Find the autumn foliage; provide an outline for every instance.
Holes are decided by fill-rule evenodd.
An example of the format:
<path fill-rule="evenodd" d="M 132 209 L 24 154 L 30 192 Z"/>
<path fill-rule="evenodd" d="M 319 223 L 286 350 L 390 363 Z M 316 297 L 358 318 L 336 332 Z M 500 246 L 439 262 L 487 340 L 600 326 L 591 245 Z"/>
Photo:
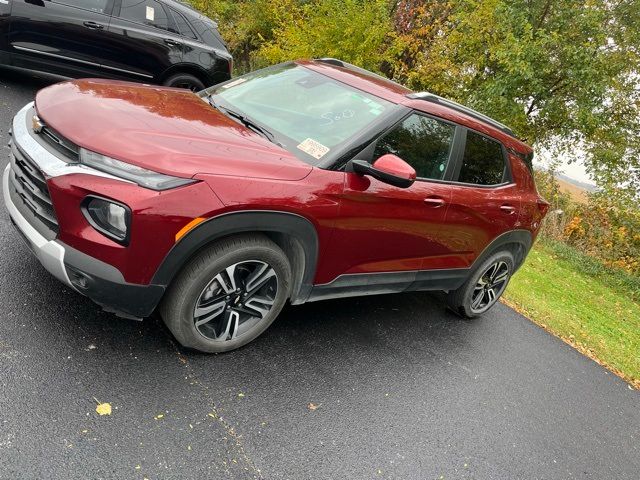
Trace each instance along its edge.
<path fill-rule="evenodd" d="M 588 203 L 576 202 L 567 194 L 562 192 L 552 173 L 547 171 L 538 171 L 535 176 L 539 192 L 552 204 L 549 213 L 543 224 L 541 236 L 563 242 L 600 261 L 608 267 L 621 269 L 632 275 L 640 276 L 640 211 L 603 191 L 588 194 Z"/>

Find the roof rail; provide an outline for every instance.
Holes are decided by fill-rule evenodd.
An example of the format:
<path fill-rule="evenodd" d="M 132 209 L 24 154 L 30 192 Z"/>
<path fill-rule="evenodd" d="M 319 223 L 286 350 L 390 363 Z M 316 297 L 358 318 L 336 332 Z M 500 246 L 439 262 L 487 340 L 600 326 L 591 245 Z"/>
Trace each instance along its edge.
<path fill-rule="evenodd" d="M 477 111 L 453 101 L 429 92 L 421 92 L 417 93 L 408 94 L 407 97 L 413 99 L 419 99 L 442 105 L 463 113 L 476 119 L 484 122 L 511 136 L 515 137 L 514 132 L 507 126 Z"/>
<path fill-rule="evenodd" d="M 314 58 L 315 61 L 344 68 L 361 74 L 378 78 L 386 82 L 397 83 L 392 80 L 383 76 L 362 68 L 344 61 L 334 58 L 326 57 L 321 58 Z"/>

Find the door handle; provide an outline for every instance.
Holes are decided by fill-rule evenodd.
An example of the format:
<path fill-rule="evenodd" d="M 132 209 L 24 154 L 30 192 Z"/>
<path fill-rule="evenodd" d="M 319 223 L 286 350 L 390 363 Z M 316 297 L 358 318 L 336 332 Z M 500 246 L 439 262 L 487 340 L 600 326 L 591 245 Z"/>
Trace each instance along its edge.
<path fill-rule="evenodd" d="M 510 214 L 516 213 L 515 212 L 515 207 L 511 205 L 505 204 L 506 205 L 501 205 L 500 208 L 503 212 Z"/>
<path fill-rule="evenodd" d="M 424 199 L 424 203 L 428 206 L 435 208 L 441 207 L 445 205 L 445 201 L 443 198 L 437 197 L 429 197 Z"/>
<path fill-rule="evenodd" d="M 179 46 L 180 44 L 181 43 L 177 41 L 172 39 L 166 38 L 165 40 L 164 38 L 164 43 L 170 46 Z"/>
<path fill-rule="evenodd" d="M 85 27 L 92 29 L 100 30 L 104 28 L 104 26 L 98 23 L 91 21 L 87 21 L 83 23 Z"/>

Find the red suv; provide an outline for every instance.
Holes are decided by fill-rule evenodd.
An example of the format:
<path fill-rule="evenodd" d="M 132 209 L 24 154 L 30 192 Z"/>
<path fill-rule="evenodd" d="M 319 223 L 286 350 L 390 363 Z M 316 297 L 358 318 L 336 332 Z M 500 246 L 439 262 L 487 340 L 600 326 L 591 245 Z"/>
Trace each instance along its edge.
<path fill-rule="evenodd" d="M 335 59 L 290 62 L 260 70 L 196 93 L 170 88 L 94 79 L 63 82 L 44 89 L 13 118 L 11 162 L 3 175 L 4 199 L 12 220 L 44 267 L 67 285 L 120 316 L 142 318 L 157 310 L 181 345 L 207 352 L 230 351 L 256 338 L 271 324 L 288 300 L 293 305 L 324 299 L 419 290 L 447 290 L 449 307 L 464 317 L 475 317 L 492 307 L 529 251 L 548 206 L 537 193 L 531 171 L 532 150 L 503 125 L 475 111 L 429 93 L 415 93 L 391 81 Z"/>

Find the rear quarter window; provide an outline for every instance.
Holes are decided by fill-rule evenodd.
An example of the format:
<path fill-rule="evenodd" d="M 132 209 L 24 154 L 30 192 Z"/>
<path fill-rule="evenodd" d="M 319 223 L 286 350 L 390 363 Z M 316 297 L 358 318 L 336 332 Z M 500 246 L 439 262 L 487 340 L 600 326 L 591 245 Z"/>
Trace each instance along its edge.
<path fill-rule="evenodd" d="M 502 145 L 498 142 L 485 136 L 472 131 L 467 131 L 464 155 L 459 175 L 457 181 L 464 183 L 489 186 L 503 183 L 505 175 L 505 158 L 503 152 Z"/>
<path fill-rule="evenodd" d="M 173 9 L 169 8 L 177 29 L 176 33 L 188 38 L 195 39 L 197 38 L 185 17 L 180 13 Z"/>

